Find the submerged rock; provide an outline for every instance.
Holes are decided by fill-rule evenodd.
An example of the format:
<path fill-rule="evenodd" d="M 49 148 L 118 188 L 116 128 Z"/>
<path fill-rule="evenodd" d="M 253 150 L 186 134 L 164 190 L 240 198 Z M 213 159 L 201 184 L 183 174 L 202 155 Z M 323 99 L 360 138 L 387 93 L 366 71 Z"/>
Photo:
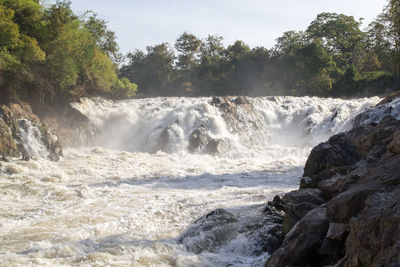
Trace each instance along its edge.
<path fill-rule="evenodd" d="M 252 207 L 243 207 L 247 210 L 233 212 L 225 209 L 217 209 L 198 219 L 178 238 L 178 242 L 183 244 L 188 251 L 198 254 L 205 252 L 215 252 L 225 250 L 246 256 L 253 255 L 259 255 L 266 252 L 271 252 L 277 249 L 280 245 L 282 241 L 281 228 L 282 214 L 271 208 L 266 209 L 261 206 L 254 206 Z"/>
<path fill-rule="evenodd" d="M 197 153 L 204 151 L 206 147 L 212 138 L 207 134 L 205 128 L 201 127 L 196 129 L 191 133 L 189 137 L 189 141 L 188 150 L 191 152 L 199 152 Z"/>
<path fill-rule="evenodd" d="M 191 133 L 189 137 L 189 141 L 188 150 L 193 153 L 197 153 L 218 154 L 224 154 L 229 152 L 232 148 L 229 140 L 220 138 L 212 138 L 206 131 L 204 127 L 200 127 L 195 130 Z"/>
<path fill-rule="evenodd" d="M 290 231 L 285 237 L 282 245 L 267 261 L 266 266 L 323 266 L 327 265 L 344 266 L 400 266 L 400 167 L 399 142 L 400 121 L 394 111 L 400 109 L 400 101 L 391 99 L 396 102 L 383 102 L 377 107 L 381 110 L 369 110 L 357 117 L 352 130 L 332 137 L 326 142 L 320 144 L 313 149 L 306 163 L 300 189 L 276 198 L 268 204 L 279 208 L 286 214 L 283 223 L 283 228 Z"/>

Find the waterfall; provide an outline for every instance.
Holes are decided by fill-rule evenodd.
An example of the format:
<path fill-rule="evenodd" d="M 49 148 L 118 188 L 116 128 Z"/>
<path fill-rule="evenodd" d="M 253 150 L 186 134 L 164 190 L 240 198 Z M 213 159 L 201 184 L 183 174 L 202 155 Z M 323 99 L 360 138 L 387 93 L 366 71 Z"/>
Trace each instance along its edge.
<path fill-rule="evenodd" d="M 31 156 L 36 155 L 35 159 L 28 161 L 18 159 L 0 163 L 0 212 L 0 224 L 4 238 L 0 239 L 0 260 L 4 265 L 39 266 L 111 266 L 252 266 L 263 266 L 271 251 L 279 245 L 279 227 L 277 223 L 281 218 L 266 208 L 266 203 L 276 195 L 297 189 L 305 161 L 313 146 L 336 133 L 351 128 L 353 124 L 373 122 L 385 115 L 397 116 L 397 106 L 384 105 L 357 116 L 361 112 L 376 104 L 380 98 L 370 98 L 347 100 L 311 97 L 219 97 L 211 98 L 155 98 L 114 101 L 97 98 L 85 98 L 71 105 L 88 118 L 97 129 L 94 146 L 65 148 L 63 157 L 58 161 L 47 161 L 39 129 L 26 120 L 19 121 L 21 143 Z"/>
<path fill-rule="evenodd" d="M 198 98 L 173 97 L 169 98 L 155 98 L 128 100 L 116 102 L 97 98 L 92 99 L 84 98 L 78 103 L 73 103 L 73 107 L 89 118 L 100 130 L 101 134 L 97 141 L 100 146 L 133 152 L 147 152 L 154 153 L 160 150 L 169 153 L 184 152 L 205 152 L 234 155 L 249 154 L 255 149 L 274 145 L 298 147 L 313 146 L 326 139 L 333 134 L 346 130 L 351 127 L 354 116 L 377 102 L 379 98 L 369 98 L 350 100 L 310 97 L 244 97 Z"/>

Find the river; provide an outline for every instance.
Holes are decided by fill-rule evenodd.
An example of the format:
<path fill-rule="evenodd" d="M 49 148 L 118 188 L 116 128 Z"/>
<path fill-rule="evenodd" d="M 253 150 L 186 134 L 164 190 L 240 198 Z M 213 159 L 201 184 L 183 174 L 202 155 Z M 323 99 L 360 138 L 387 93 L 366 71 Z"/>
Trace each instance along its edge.
<path fill-rule="evenodd" d="M 245 230 L 263 219 L 263 205 L 274 196 L 297 188 L 307 157 L 313 146 L 335 134 L 351 127 L 354 116 L 378 102 L 379 98 L 347 100 L 306 97 L 266 97 L 262 98 L 246 98 L 248 102 L 236 104 L 227 109 L 211 104 L 212 98 L 153 98 L 122 101 L 110 101 L 99 98 L 83 99 L 73 107 L 89 118 L 100 131 L 93 147 L 65 148 L 63 157 L 56 163 L 42 158 L 43 146 L 32 134 L 36 131 L 27 132 L 25 140 L 38 155 L 30 161 L 15 160 L 0 163 L 0 266 L 262 266 L 269 255 L 260 247 L 268 227 L 260 228 L 256 231 Z M 235 218 L 217 228 L 197 226 L 203 223 L 197 219 L 221 207 Z M 197 139 L 193 134 L 198 129 Z"/>

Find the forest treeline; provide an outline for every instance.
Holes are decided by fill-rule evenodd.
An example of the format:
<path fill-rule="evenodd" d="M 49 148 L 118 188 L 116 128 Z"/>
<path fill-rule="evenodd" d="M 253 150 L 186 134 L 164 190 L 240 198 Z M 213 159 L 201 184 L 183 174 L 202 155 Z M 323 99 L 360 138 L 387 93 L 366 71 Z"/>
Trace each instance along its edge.
<path fill-rule="evenodd" d="M 288 31 L 276 40 L 276 45 L 269 49 L 262 47 L 251 48 L 242 41 L 237 41 L 225 48 L 222 36 L 210 35 L 203 40 L 187 32 L 180 35 L 173 46 L 167 43 L 147 47 L 146 51 L 137 50 L 124 56 L 120 54 L 114 33 L 108 29 L 105 21 L 90 11 L 78 17 L 71 9 L 69 1 L 60 1 L 48 6 L 41 5 L 38 0 L 0 0 L 0 100 L 18 99 L 46 103 L 73 100 L 83 96 L 99 95 L 114 98 L 161 96 L 257 95 L 309 95 L 343 97 L 381 95 L 400 88 L 400 0 L 390 0 L 380 15 L 365 29 L 361 29 L 362 22 L 344 14 L 320 13 L 304 31 Z"/>
<path fill-rule="evenodd" d="M 38 0 L 0 0 L 0 101 L 6 101 L 13 99 L 36 101 L 40 103 L 53 103 L 59 101 L 75 99 L 82 96 L 93 95 L 103 95 L 118 98 L 132 97 L 135 93 L 137 86 L 127 79 L 118 77 L 118 61 L 121 57 L 119 53 L 114 32 L 107 29 L 106 22 L 91 12 L 87 12 L 79 17 L 72 12 L 69 1 L 58 1 L 54 4 L 47 7 L 40 5 Z"/>
<path fill-rule="evenodd" d="M 276 40 L 276 45 L 271 49 L 261 47 L 251 48 L 240 40 L 224 48 L 222 36 L 210 35 L 202 40 L 192 34 L 186 32 L 179 36 L 173 47 L 167 43 L 147 47 L 147 51 L 136 50 L 127 55 L 127 64 L 121 68 L 120 75 L 138 84 L 139 96 L 176 96 L 241 95 L 307 95 L 345 97 L 377 95 L 385 94 L 400 87 L 399 70 L 400 64 L 400 24 L 399 20 L 400 14 L 400 0 L 390 0 L 381 14 L 365 30 L 361 29 L 363 21 L 357 21 L 351 16 L 333 13 L 320 13 L 304 31 L 288 31 Z"/>

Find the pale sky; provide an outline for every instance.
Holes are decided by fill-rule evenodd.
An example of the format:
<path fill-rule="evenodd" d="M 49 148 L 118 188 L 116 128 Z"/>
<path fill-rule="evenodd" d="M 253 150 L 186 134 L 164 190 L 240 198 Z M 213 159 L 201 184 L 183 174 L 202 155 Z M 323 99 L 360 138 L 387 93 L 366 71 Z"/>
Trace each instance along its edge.
<path fill-rule="evenodd" d="M 108 22 L 108 27 L 115 32 L 122 54 L 137 49 L 145 50 L 145 46 L 150 46 L 164 42 L 168 42 L 173 45 L 178 36 L 185 31 L 193 34 L 200 38 L 204 38 L 209 34 L 217 34 L 224 37 L 224 46 L 232 44 L 237 40 L 242 40 L 252 48 L 256 46 L 263 46 L 270 49 L 275 43 L 275 39 L 281 36 L 283 32 L 291 30 L 305 30 L 312 20 L 321 12 L 334 12 L 354 16 L 357 20 L 364 17 L 364 27 L 378 15 L 386 4 L 388 0 L 253 0 L 111 0 L 72 0 L 72 7 L 75 13 L 80 14 L 87 10 L 92 10 Z"/>

